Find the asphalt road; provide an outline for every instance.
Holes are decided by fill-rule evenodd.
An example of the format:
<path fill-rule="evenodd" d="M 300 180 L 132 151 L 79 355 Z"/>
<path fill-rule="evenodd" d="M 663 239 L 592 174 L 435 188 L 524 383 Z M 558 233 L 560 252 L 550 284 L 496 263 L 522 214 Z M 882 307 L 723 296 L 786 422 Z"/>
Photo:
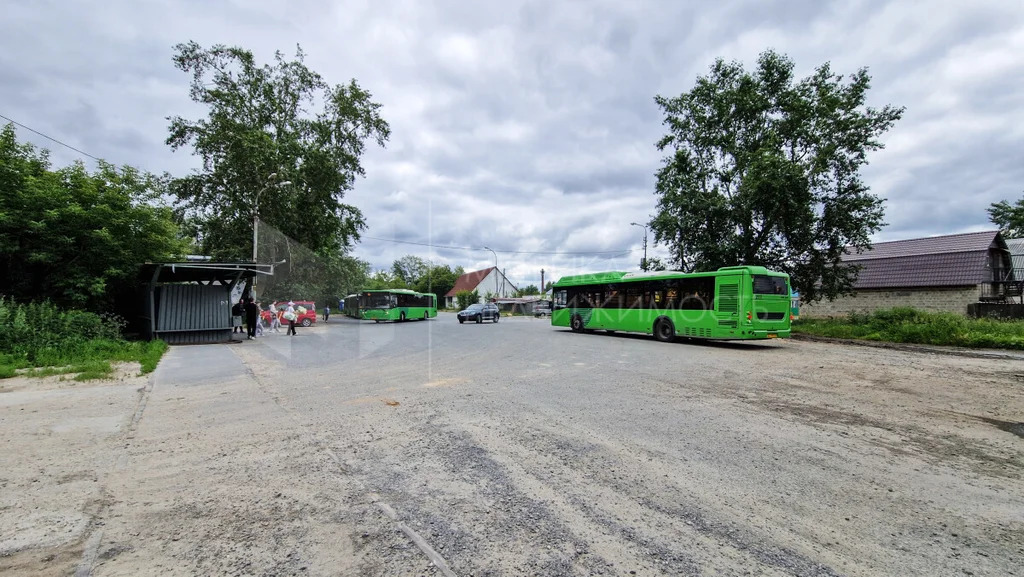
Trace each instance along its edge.
<path fill-rule="evenodd" d="M 378 324 L 334 317 L 325 325 L 226 346 L 175 347 L 157 370 L 115 469 L 102 476 L 96 529 L 83 535 L 83 574 L 401 575 L 1013 575 L 1024 557 L 1024 429 L 1024 360 L 971 358 L 788 340 L 751 343 L 660 343 L 643 336 L 570 333 L 542 319 L 503 317 L 499 323 L 458 324 L 453 313 L 427 321 Z"/>

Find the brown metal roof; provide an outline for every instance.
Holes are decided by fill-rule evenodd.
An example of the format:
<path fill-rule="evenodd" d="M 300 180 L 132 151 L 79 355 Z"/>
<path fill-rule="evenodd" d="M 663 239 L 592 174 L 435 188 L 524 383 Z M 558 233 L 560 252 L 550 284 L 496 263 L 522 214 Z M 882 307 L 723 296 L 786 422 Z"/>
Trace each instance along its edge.
<path fill-rule="evenodd" d="M 843 258 L 845 262 L 864 260 L 873 260 L 881 258 L 913 256 L 959 252 L 977 251 L 986 252 L 994 241 L 998 231 L 989 231 L 939 236 L 886 242 L 874 243 L 872 249 L 861 254 L 850 254 Z"/>
<path fill-rule="evenodd" d="M 947 254 L 929 254 L 925 255 L 896 257 L 873 260 L 861 260 L 856 263 L 861 266 L 855 289 L 957 286 L 976 285 L 987 280 L 991 280 L 987 252 L 972 251 Z"/>
<path fill-rule="evenodd" d="M 464 290 L 474 291 L 483 280 L 495 267 L 490 267 L 482 270 L 463 274 L 457 280 L 453 288 L 443 296 L 450 297 L 456 296 L 457 292 Z"/>
<path fill-rule="evenodd" d="M 861 266 L 855 289 L 961 286 L 969 286 L 992 280 L 989 252 L 990 248 L 1006 248 L 997 230 L 984 232 L 960 234 L 878 243 L 874 244 L 871 250 L 858 254 L 845 255 L 843 261 Z"/>

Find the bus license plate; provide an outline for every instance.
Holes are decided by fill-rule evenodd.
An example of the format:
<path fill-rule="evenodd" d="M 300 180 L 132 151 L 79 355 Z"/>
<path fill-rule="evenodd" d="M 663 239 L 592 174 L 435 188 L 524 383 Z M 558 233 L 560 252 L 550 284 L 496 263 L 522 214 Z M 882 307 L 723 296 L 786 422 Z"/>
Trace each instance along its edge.
<path fill-rule="evenodd" d="M 767 338 L 778 338 L 778 337 L 777 333 L 767 333 Z"/>

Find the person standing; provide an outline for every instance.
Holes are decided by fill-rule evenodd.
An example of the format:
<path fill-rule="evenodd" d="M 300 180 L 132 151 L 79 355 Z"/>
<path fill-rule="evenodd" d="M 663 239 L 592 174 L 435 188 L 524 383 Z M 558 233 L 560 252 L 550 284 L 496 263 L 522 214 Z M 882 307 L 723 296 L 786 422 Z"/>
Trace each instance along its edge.
<path fill-rule="evenodd" d="M 264 326 L 262 314 L 263 310 L 260 302 L 256 302 L 257 315 L 256 319 L 255 332 L 255 337 L 260 337 L 264 336 Z"/>
<path fill-rule="evenodd" d="M 232 310 L 231 312 L 232 316 L 233 334 L 242 332 L 242 317 L 244 314 L 244 299 L 240 298 L 238 302 L 232 306 Z"/>
<path fill-rule="evenodd" d="M 256 326 L 259 310 L 259 309 L 255 302 L 254 298 L 250 296 L 245 304 L 245 308 L 247 331 L 247 339 L 254 339 L 256 336 Z"/>
<path fill-rule="evenodd" d="M 324 319 L 324 322 L 327 322 L 329 318 L 331 310 L 329 306 L 325 306 L 323 315 Z"/>
<path fill-rule="evenodd" d="M 281 325 L 279 316 L 279 312 L 277 308 L 275 303 L 271 302 L 269 307 L 270 319 L 270 329 L 274 332 L 280 332 L 280 327 Z"/>
<path fill-rule="evenodd" d="M 296 336 L 295 323 L 297 318 L 294 306 L 294 302 L 289 301 L 284 315 L 289 324 L 286 335 Z"/>

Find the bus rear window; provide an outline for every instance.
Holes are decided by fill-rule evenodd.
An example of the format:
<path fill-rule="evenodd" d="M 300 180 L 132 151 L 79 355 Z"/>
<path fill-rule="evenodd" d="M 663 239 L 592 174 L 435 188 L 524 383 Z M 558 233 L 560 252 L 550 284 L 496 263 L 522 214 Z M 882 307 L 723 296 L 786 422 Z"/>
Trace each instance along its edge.
<path fill-rule="evenodd" d="M 768 294 L 773 295 L 788 295 L 789 293 L 785 277 L 762 275 L 753 275 L 753 293 L 764 295 Z"/>

